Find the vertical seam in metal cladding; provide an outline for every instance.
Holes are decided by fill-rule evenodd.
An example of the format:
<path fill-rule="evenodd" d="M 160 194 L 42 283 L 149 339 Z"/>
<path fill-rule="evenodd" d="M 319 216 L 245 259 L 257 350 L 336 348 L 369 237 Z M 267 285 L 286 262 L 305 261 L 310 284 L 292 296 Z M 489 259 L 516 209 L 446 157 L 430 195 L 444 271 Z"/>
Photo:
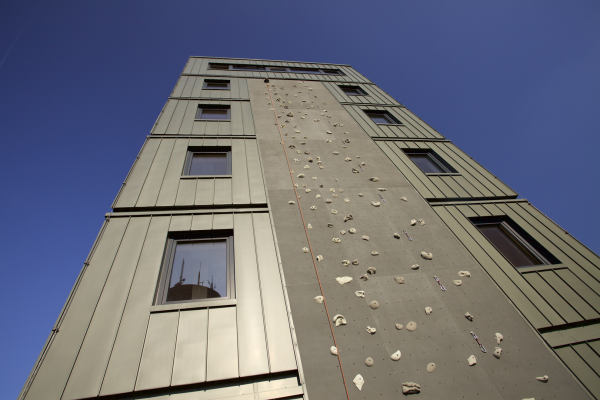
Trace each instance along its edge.
<path fill-rule="evenodd" d="M 171 371 L 169 381 L 169 386 L 170 388 L 172 382 L 174 365 L 175 361 L 175 357 L 177 346 L 178 333 L 181 314 L 181 310 L 177 311 L 178 316 L 177 323 L 177 327 L 175 333 L 175 342 L 173 348 L 173 354 L 171 366 Z"/>
<path fill-rule="evenodd" d="M 131 167 L 116 196 L 111 205 L 111 207 L 114 211 L 115 206 L 118 201 L 119 198 L 122 193 L 124 187 L 130 176 L 138 161 L 143 150 L 145 149 L 146 145 L 150 139 L 150 137 L 147 137 L 139 151 Z"/>

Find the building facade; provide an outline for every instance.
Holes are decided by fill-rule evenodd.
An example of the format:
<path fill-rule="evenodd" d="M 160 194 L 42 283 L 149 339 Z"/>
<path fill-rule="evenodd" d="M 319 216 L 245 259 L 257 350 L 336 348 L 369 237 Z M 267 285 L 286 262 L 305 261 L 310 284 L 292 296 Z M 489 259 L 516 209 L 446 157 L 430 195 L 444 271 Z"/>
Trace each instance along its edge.
<path fill-rule="evenodd" d="M 18 399 L 28 400 L 122 399 L 390 399 L 414 393 L 424 399 L 575 399 L 600 398 L 600 258 L 452 143 L 349 65 L 191 57 L 122 185 L 72 291 Z"/>

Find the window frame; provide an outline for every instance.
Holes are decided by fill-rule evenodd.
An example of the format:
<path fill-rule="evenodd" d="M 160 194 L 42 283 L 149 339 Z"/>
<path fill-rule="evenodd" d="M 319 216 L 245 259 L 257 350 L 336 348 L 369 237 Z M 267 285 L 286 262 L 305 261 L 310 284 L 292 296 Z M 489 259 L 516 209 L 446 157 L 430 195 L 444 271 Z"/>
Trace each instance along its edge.
<path fill-rule="evenodd" d="M 232 175 L 232 165 L 231 148 L 227 147 L 203 147 L 195 148 L 189 147 L 187 151 L 186 157 L 183 170 L 182 176 L 191 177 L 227 177 Z M 193 158 L 195 154 L 226 154 L 227 170 L 227 174 L 221 175 L 191 175 L 190 172 Z"/>
<path fill-rule="evenodd" d="M 363 89 L 359 86 L 343 85 L 339 85 L 340 88 L 345 95 L 350 96 L 369 96 L 364 89 Z M 344 89 L 356 90 L 359 93 L 355 94 L 351 94 L 347 93 Z"/>
<path fill-rule="evenodd" d="M 195 116 L 195 121 L 212 121 L 231 122 L 231 109 L 230 105 L 199 104 L 198 107 L 197 112 Z M 210 119 L 202 118 L 202 111 L 205 110 L 220 110 L 227 109 L 227 119 Z"/>
<path fill-rule="evenodd" d="M 223 71 L 227 70 L 232 71 L 251 71 L 284 73 L 305 74 L 337 75 L 343 76 L 347 75 L 344 72 L 337 68 L 294 67 L 278 66 L 257 65 L 249 64 L 233 64 L 213 63 L 209 63 L 208 70 L 218 70 Z M 226 68 L 216 67 L 214 66 L 226 66 Z"/>
<path fill-rule="evenodd" d="M 390 125 L 395 126 L 403 126 L 404 124 L 398 120 L 386 110 L 363 110 L 364 113 L 368 116 L 371 121 L 377 125 L 381 125 L 386 126 Z M 374 121 L 371 115 L 372 114 L 376 114 L 383 117 L 389 121 L 391 121 L 392 122 L 384 123 L 379 123 Z"/>
<path fill-rule="evenodd" d="M 202 89 L 205 90 L 230 90 L 231 85 L 230 80 L 224 80 L 210 79 L 206 79 L 203 81 L 203 85 Z M 225 83 L 227 84 L 226 88 L 207 87 L 207 83 Z"/>
<path fill-rule="evenodd" d="M 166 245 L 154 299 L 154 306 L 177 305 L 195 303 L 210 302 L 212 303 L 222 301 L 227 302 L 236 299 L 235 286 L 234 238 L 232 231 L 225 233 L 218 231 L 207 231 L 202 234 L 189 234 L 185 236 L 168 236 Z M 169 287 L 168 282 L 171 277 L 176 250 L 178 243 L 187 243 L 200 242 L 202 241 L 209 242 L 222 241 L 226 241 L 226 247 L 227 289 L 228 295 L 225 297 L 172 301 L 166 302 Z"/>
<path fill-rule="evenodd" d="M 434 151 L 430 149 L 402 149 L 405 154 L 415 165 L 421 172 L 427 175 L 437 175 L 450 174 L 461 175 L 456 170 Z M 421 168 L 411 157 L 412 154 L 426 155 L 434 164 L 440 168 L 444 172 L 424 172 Z"/>

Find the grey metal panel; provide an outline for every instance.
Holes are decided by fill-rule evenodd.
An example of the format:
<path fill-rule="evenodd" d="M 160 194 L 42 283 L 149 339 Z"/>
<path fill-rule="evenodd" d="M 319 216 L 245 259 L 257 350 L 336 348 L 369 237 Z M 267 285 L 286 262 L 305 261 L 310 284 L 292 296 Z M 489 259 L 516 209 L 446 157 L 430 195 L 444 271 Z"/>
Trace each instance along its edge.
<path fill-rule="evenodd" d="M 170 121 L 165 133 L 168 134 L 178 134 L 180 130 L 181 124 L 183 120 L 183 117 L 187 108 L 188 101 L 182 100 L 177 100 L 177 104 Z"/>
<path fill-rule="evenodd" d="M 252 204 L 259 204 L 266 203 L 266 196 L 265 187 L 263 179 L 263 173 L 258 148 L 258 144 L 256 140 L 245 140 L 249 184 L 250 198 Z"/>
<path fill-rule="evenodd" d="M 150 317 L 137 379 L 135 387 L 136 391 L 170 386 L 179 316 L 179 312 L 166 312 L 162 313 L 151 314 Z"/>
<path fill-rule="evenodd" d="M 234 214 L 234 230 L 235 234 L 234 243 L 236 296 L 237 302 L 237 318 L 239 358 L 239 373 L 241 377 L 269 373 L 269 367 L 267 355 L 267 347 L 262 309 L 261 291 L 258 276 L 258 271 L 256 257 L 252 257 L 256 252 L 254 241 L 254 234 L 251 214 Z"/>
<path fill-rule="evenodd" d="M 150 221 L 150 217 L 133 218 L 129 224 L 99 299 L 91 321 L 67 384 L 62 398 L 66 400 L 97 396 L 103 379 L 128 295 Z"/>
<path fill-rule="evenodd" d="M 213 217 L 213 225 L 212 229 L 214 230 L 229 229 L 233 229 L 233 214 L 232 214 L 226 213 L 228 214 L 214 214 Z"/>
<path fill-rule="evenodd" d="M 190 77 L 186 85 L 183 89 L 180 94 L 180 96 L 171 96 L 174 97 L 182 97 L 187 98 L 191 97 L 192 91 L 198 80 L 202 81 L 205 79 L 198 77 Z"/>
<path fill-rule="evenodd" d="M 231 135 L 244 135 L 244 130 L 241 104 L 238 102 L 234 102 L 231 106 Z"/>
<path fill-rule="evenodd" d="M 197 59 L 193 57 L 190 57 L 187 62 L 182 73 L 187 74 L 188 74 L 192 73 L 194 64 Z"/>
<path fill-rule="evenodd" d="M 209 308 L 208 335 L 207 376 L 207 381 L 211 381 L 235 378 L 239 377 L 238 366 L 238 349 L 237 340 L 236 311 L 235 307 Z"/>
<path fill-rule="evenodd" d="M 181 125 L 179 130 L 177 133 L 181 135 L 188 135 L 192 134 L 194 122 L 198 109 L 199 101 L 188 101 L 185 113 L 183 116 Z"/>
<path fill-rule="evenodd" d="M 215 184 L 216 179 L 197 179 L 196 193 L 195 202 L 196 205 L 209 205 L 214 204 L 214 200 Z"/>
<path fill-rule="evenodd" d="M 143 186 L 140 194 L 136 203 L 136 207 L 146 207 L 155 205 L 161 188 L 166 171 L 175 143 L 175 139 L 170 139 L 148 139 L 152 141 L 157 140 L 160 142 L 160 146 L 151 164 L 150 169 Z"/>
<path fill-rule="evenodd" d="M 254 123 L 252 113 L 251 106 L 249 102 L 241 102 L 242 109 L 243 123 L 244 135 L 249 136 L 254 136 L 255 134 Z"/>
<path fill-rule="evenodd" d="M 548 343 L 551 347 L 558 347 L 566 345 L 566 344 L 597 340 L 600 338 L 600 324 L 591 324 L 593 325 L 582 326 L 569 329 L 560 330 L 544 333 L 541 335 Z"/>
<path fill-rule="evenodd" d="M 523 276 L 551 307 L 568 323 L 580 322 L 584 320 L 581 316 L 577 314 L 575 310 L 562 298 L 536 273 L 531 273 L 523 275 Z"/>
<path fill-rule="evenodd" d="M 177 82 L 176 85 L 171 94 L 172 97 L 181 97 L 181 93 L 182 93 L 185 86 L 188 81 L 188 80 L 195 81 L 196 77 L 180 76 L 180 77 Z"/>
<path fill-rule="evenodd" d="M 297 368 L 285 302 L 283 292 L 282 282 L 279 270 L 269 215 L 265 213 L 254 213 L 253 218 L 256 243 L 256 250 L 259 270 L 264 311 L 265 326 L 267 335 L 270 369 L 271 373 L 276 372 L 292 370 Z"/>
<path fill-rule="evenodd" d="M 600 311 L 600 300 L 598 294 L 588 286 L 589 282 L 585 282 L 580 279 L 571 271 L 567 269 L 563 269 L 554 271 L 562 280 L 580 296 L 591 306 L 597 311 Z"/>
<path fill-rule="evenodd" d="M 197 214 L 193 215 L 191 229 L 192 231 L 201 230 L 211 230 L 213 225 L 213 214 Z"/>
<path fill-rule="evenodd" d="M 206 378 L 207 345 L 208 331 L 208 310 L 193 310 L 180 312 L 179 324 L 177 335 L 175 355 L 173 369 L 171 385 L 180 385 L 200 382 L 204 382 Z"/>
<path fill-rule="evenodd" d="M 122 190 L 116 203 L 116 207 L 133 207 L 136 203 L 147 176 L 152 163 L 161 141 L 147 139 L 147 140 L 137 162 L 134 165 L 130 175 L 125 183 L 125 187 Z"/>
<path fill-rule="evenodd" d="M 195 84 L 192 90 L 191 95 L 192 98 L 197 98 L 201 97 L 201 94 L 203 90 L 203 86 L 205 78 L 203 77 L 196 77 Z"/>
<path fill-rule="evenodd" d="M 596 398 L 600 398 L 600 378 L 580 356 L 569 346 L 561 348 L 555 349 L 555 351 L 562 360 L 573 373 Z"/>
<path fill-rule="evenodd" d="M 191 226 L 192 219 L 192 215 L 176 215 L 171 217 L 171 222 L 169 228 L 169 232 L 178 231 L 189 231 Z"/>
<path fill-rule="evenodd" d="M 177 139 L 165 174 L 157 201 L 155 206 L 171 206 L 175 204 L 176 197 L 179 184 L 180 177 L 182 173 L 185 157 L 187 153 L 188 143 L 189 139 L 185 139 Z"/>
<path fill-rule="evenodd" d="M 215 189 L 214 204 L 232 204 L 232 189 L 231 185 L 232 185 L 231 179 L 215 179 Z"/>
<path fill-rule="evenodd" d="M 174 111 L 177 104 L 177 100 L 168 100 L 161 113 L 156 124 L 152 130 L 152 134 L 165 134 L 167 128 L 169 124 Z"/>
<path fill-rule="evenodd" d="M 174 205 L 190 205 L 194 204 L 195 197 L 196 191 L 196 181 L 192 179 L 180 179 L 179 183 L 179 187 L 177 193 L 177 197 Z"/>
<path fill-rule="evenodd" d="M 572 307 L 586 320 L 600 318 L 600 314 L 596 311 L 575 291 L 562 280 L 559 277 L 554 271 L 540 271 L 538 274 Z M 600 297 L 596 296 L 592 303 L 599 307 L 600 304 Z M 586 287 L 582 282 L 579 287 Z"/>
<path fill-rule="evenodd" d="M 70 374 L 99 298 L 129 221 L 126 217 L 109 221 L 90 262 L 73 297 L 60 328 L 48 350 L 25 398 L 29 400 L 48 399 L 59 399 L 61 396 Z"/>
<path fill-rule="evenodd" d="M 467 199 L 472 197 L 468 192 L 455 181 L 453 176 L 440 176 L 439 179 L 440 179 L 447 185 L 461 198 L 467 198 Z"/>
<path fill-rule="evenodd" d="M 232 140 L 232 151 L 231 155 L 232 169 L 232 179 L 231 183 L 232 187 L 232 202 L 239 204 L 250 204 L 250 197 L 248 177 L 248 168 L 246 154 L 245 140 Z"/>
<path fill-rule="evenodd" d="M 148 230 L 138 264 L 133 281 L 110 358 L 102 384 L 100 395 L 108 395 L 133 391 L 135 383 L 149 318 L 148 310 L 154 295 L 158 275 L 160 269 L 170 221 L 170 217 L 153 217 Z"/>

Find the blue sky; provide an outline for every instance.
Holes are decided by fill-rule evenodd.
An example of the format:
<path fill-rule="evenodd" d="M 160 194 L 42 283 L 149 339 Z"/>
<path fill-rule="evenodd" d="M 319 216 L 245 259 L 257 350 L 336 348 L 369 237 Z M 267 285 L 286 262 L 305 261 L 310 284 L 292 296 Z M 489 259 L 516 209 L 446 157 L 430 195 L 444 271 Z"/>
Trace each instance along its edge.
<path fill-rule="evenodd" d="M 0 398 L 16 398 L 57 317 L 120 186 L 190 55 L 293 60 L 351 64 L 473 157 L 591 249 L 600 253 L 600 208 L 595 204 L 598 198 L 600 103 L 600 3 L 596 1 L 326 1 L 281 2 L 220 1 L 82 1 L 6 0 L 0 3 L 0 165 L 3 179 L 1 244 L 4 298 L 9 302 L 2 308 Z"/>

